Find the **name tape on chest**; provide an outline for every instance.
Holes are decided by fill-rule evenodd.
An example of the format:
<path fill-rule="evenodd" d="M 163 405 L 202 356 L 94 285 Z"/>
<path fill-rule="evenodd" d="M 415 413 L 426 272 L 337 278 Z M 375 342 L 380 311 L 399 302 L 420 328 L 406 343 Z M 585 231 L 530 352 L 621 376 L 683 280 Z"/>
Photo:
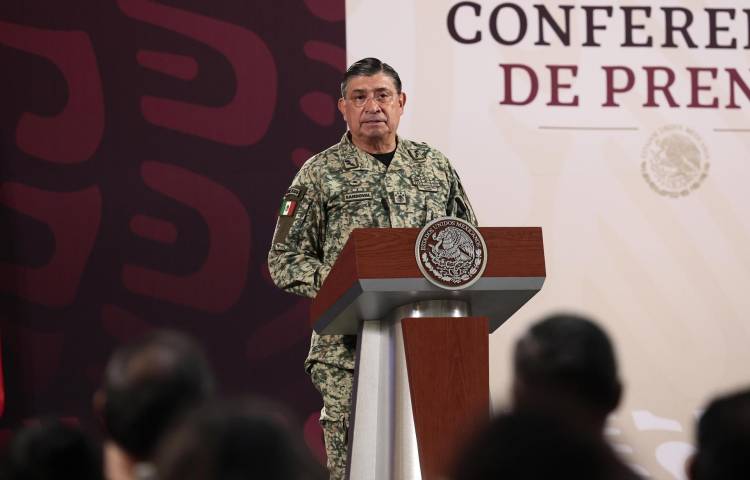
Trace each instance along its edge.
<path fill-rule="evenodd" d="M 344 201 L 347 202 L 366 200 L 369 200 L 373 198 L 373 194 L 369 191 L 358 191 L 354 192 L 348 192 L 344 194 Z"/>

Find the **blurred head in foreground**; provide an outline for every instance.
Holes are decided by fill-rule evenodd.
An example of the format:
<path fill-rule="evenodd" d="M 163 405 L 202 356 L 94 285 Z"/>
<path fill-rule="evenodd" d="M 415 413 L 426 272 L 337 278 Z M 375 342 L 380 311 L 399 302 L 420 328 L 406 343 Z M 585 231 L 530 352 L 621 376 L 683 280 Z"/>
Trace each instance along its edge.
<path fill-rule="evenodd" d="M 691 480 L 737 480 L 750 478 L 750 389 L 741 391 L 717 398 L 710 403 L 698 422 L 696 439 L 697 451 L 688 465 L 688 474 Z"/>
<path fill-rule="evenodd" d="M 67 425 L 57 420 L 45 420 L 39 423 L 24 428 L 15 435 L 9 445 L 0 478 L 7 480 L 53 480 L 64 479 L 87 480 L 103 480 L 101 452 L 96 446 L 79 428 Z"/>
<path fill-rule="evenodd" d="M 533 325 L 516 343 L 513 361 L 514 369 L 513 395 L 514 409 L 528 409 L 539 410 L 574 418 L 588 427 L 601 433 L 607 417 L 619 404 L 622 388 L 618 375 L 615 353 L 607 334 L 591 320 L 576 315 L 552 315 Z"/>
<path fill-rule="evenodd" d="M 110 440 L 105 448 L 108 476 L 115 475 L 113 469 L 118 471 L 136 469 L 147 466 L 162 435 L 179 417 L 211 396 L 214 390 L 213 376 L 203 352 L 189 337 L 175 331 L 156 331 L 117 349 L 112 355 L 106 368 L 104 381 L 94 400 L 95 406 Z M 133 472 L 128 472 L 120 478 L 131 478 L 138 475 Z"/>
<path fill-rule="evenodd" d="M 601 439 L 577 428 L 570 423 L 558 417 L 531 411 L 505 413 L 494 419 L 489 426 L 466 447 L 451 477 L 455 480 L 511 479 L 516 480 L 546 480 L 560 478 L 583 480 L 629 480 L 635 478 L 629 470 L 623 466 Z"/>
<path fill-rule="evenodd" d="M 257 478 L 267 480 L 322 480 L 325 476 L 321 465 L 314 460 L 302 442 L 291 435 L 287 425 L 286 416 L 270 405 L 251 400 L 233 400 L 212 402 L 191 413 L 164 438 L 156 456 L 155 464 L 159 480 L 207 480 L 252 479 Z"/>

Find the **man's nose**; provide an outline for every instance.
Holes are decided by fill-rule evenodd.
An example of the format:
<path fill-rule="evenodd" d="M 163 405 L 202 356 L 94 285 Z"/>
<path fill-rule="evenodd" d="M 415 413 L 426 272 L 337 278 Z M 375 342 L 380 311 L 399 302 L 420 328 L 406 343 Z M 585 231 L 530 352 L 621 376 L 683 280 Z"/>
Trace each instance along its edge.
<path fill-rule="evenodd" d="M 364 107 L 367 112 L 378 112 L 382 109 L 380 105 L 376 100 L 374 96 L 370 96 L 366 99 Z"/>

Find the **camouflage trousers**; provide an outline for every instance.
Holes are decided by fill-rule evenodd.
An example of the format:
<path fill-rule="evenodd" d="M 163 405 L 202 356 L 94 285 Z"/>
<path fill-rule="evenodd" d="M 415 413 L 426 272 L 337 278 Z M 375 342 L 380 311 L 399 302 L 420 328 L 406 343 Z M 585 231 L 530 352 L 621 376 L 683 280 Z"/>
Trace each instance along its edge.
<path fill-rule="evenodd" d="M 315 362 L 310 369 L 311 380 L 322 396 L 324 405 L 321 410 L 320 423 L 323 430 L 327 457 L 327 464 L 331 480 L 341 480 L 345 479 L 348 450 L 348 437 L 353 377 L 353 370 L 346 369 L 323 363 Z"/>

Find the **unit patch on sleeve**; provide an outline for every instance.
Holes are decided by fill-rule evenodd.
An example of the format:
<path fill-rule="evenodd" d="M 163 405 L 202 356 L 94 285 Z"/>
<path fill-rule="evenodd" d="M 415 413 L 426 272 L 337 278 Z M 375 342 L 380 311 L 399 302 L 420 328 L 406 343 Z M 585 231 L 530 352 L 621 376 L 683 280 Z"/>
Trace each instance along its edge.
<path fill-rule="evenodd" d="M 273 239 L 273 244 L 280 243 L 285 243 L 288 234 L 294 222 L 298 209 L 299 202 L 304 196 L 307 188 L 304 186 L 291 186 L 283 198 L 280 206 L 279 215 Z"/>
<path fill-rule="evenodd" d="M 297 187 L 294 186 L 290 187 L 286 195 L 287 196 L 292 196 L 298 198 L 298 199 L 302 197 L 304 191 L 305 191 L 306 187 Z"/>

